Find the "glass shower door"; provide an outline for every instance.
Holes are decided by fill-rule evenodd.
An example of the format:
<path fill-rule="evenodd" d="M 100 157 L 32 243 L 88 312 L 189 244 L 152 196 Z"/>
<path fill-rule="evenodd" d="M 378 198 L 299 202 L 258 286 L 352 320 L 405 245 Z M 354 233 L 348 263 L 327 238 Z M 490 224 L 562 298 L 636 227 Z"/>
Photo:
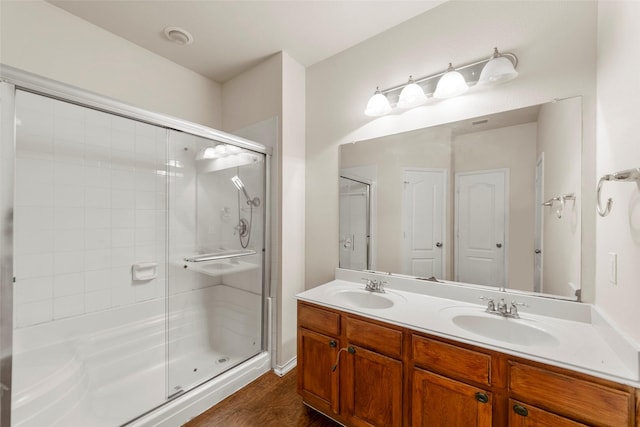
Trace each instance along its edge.
<path fill-rule="evenodd" d="M 14 302 L 12 427 L 68 426 L 119 426 L 166 401 L 165 305 L 166 301 L 166 169 L 167 129 L 20 90 L 16 94 L 16 125 L 14 263 Z"/>
<path fill-rule="evenodd" d="M 370 227 L 370 188 L 369 184 L 340 176 L 339 181 L 339 267 L 358 270 L 370 269 L 369 249 Z"/>
<path fill-rule="evenodd" d="M 263 155 L 231 145 L 176 131 L 171 131 L 169 141 L 169 228 L 170 232 L 169 261 L 168 379 L 170 396 L 186 391 L 254 356 L 262 350 L 263 308 L 265 159 Z"/>

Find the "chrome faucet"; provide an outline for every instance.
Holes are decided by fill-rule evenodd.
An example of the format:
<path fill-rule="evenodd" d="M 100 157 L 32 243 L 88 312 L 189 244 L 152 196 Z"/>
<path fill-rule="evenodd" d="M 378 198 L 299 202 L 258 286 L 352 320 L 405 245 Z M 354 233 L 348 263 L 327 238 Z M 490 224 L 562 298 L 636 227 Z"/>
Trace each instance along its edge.
<path fill-rule="evenodd" d="M 382 280 L 374 279 L 364 278 L 361 280 L 365 281 L 365 290 L 372 292 L 381 293 L 385 293 L 385 291 L 384 286 L 385 286 L 387 282 Z"/>
<path fill-rule="evenodd" d="M 487 306 L 485 312 L 492 314 L 499 315 L 503 317 L 514 318 L 520 318 L 517 306 L 526 306 L 526 304 L 514 301 L 512 301 L 509 307 L 502 297 L 497 304 L 496 304 L 493 298 L 480 297 L 480 299 L 486 300 L 488 301 Z"/>

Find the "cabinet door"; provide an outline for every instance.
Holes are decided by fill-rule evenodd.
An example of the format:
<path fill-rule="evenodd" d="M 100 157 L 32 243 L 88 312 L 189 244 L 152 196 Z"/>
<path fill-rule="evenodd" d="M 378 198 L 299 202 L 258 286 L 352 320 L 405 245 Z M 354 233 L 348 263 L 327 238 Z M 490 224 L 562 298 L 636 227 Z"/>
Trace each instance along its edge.
<path fill-rule="evenodd" d="M 332 412 L 337 414 L 339 410 L 338 378 L 339 370 L 331 370 L 336 360 L 338 349 L 338 340 L 334 338 L 307 330 L 303 328 L 298 328 L 298 362 L 297 366 L 298 390 L 304 400 L 318 409 L 328 413 Z"/>
<path fill-rule="evenodd" d="M 344 400 L 343 413 L 348 416 L 353 426 L 358 427 L 370 426 L 381 427 L 402 427 L 402 410 L 403 366 L 401 361 L 355 346 L 347 346 L 348 353 L 345 358 L 342 388 Z"/>
<path fill-rule="evenodd" d="M 509 400 L 509 427 L 584 427 L 585 425 L 560 416 L 514 400 Z"/>
<path fill-rule="evenodd" d="M 474 426 L 481 427 L 492 427 L 492 394 L 483 390 L 424 370 L 414 368 L 413 372 L 412 393 L 411 402 L 412 426 L 429 427 L 450 427 L 459 426 L 470 427 Z"/>

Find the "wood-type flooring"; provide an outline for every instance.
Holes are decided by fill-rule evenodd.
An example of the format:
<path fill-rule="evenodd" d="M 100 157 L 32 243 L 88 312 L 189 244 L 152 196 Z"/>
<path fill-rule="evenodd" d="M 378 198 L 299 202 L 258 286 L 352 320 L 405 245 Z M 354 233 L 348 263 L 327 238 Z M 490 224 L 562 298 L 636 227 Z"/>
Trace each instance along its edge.
<path fill-rule="evenodd" d="M 295 369 L 280 378 L 272 372 L 266 374 L 187 423 L 183 427 L 339 427 L 339 424 L 307 407 L 302 403 L 302 398 L 297 394 L 296 387 L 297 378 Z"/>

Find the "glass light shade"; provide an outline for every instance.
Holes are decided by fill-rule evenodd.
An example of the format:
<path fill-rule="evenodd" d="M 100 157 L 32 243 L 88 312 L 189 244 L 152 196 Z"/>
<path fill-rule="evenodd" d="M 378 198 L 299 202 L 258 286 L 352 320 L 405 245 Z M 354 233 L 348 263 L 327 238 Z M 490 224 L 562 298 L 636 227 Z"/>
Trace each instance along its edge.
<path fill-rule="evenodd" d="M 423 89 L 410 78 L 408 83 L 402 90 L 399 96 L 399 100 L 397 106 L 400 108 L 411 108 L 416 107 L 423 104 L 427 101 L 427 97 L 424 93 Z"/>
<path fill-rule="evenodd" d="M 436 89 L 433 94 L 434 97 L 442 99 L 447 98 L 454 97 L 462 94 L 468 90 L 468 86 L 463 76 L 453 68 L 450 62 L 448 70 L 440 79 L 437 84 Z"/>
<path fill-rule="evenodd" d="M 364 112 L 365 115 L 375 117 L 385 115 L 391 111 L 391 107 L 389 102 L 385 95 L 378 90 L 374 94 L 370 99 Z"/>
<path fill-rule="evenodd" d="M 497 56 L 492 59 L 486 64 L 481 72 L 478 84 L 484 85 L 497 84 L 512 80 L 518 76 L 518 73 L 515 69 L 512 62 L 507 57 L 501 56 Z"/>

